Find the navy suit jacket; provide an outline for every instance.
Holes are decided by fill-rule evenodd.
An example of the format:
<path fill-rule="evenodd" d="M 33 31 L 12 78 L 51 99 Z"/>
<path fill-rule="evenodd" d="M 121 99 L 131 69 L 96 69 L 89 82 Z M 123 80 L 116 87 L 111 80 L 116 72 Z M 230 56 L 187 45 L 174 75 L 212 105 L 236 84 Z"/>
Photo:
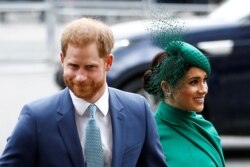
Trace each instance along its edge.
<path fill-rule="evenodd" d="M 76 125 L 74 107 L 69 92 L 67 88 L 52 96 L 38 100 L 24 106 L 22 110 L 17 124 L 11 136 L 8 140 L 6 147 L 0 160 L 0 167 L 85 167 L 82 150 L 78 134 Z M 121 91 L 113 88 L 109 88 L 109 101 L 112 126 L 113 140 L 112 167 L 164 167 L 166 166 L 158 136 L 154 119 L 146 101 L 142 96 Z"/>

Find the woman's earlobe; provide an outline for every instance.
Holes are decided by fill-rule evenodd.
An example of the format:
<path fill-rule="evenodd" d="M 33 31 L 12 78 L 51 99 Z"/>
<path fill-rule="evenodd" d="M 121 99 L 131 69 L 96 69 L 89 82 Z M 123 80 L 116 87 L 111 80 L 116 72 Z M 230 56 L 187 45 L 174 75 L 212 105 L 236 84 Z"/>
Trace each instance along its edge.
<path fill-rule="evenodd" d="M 162 82 L 161 80 L 161 87 L 163 91 L 167 91 L 168 90 L 168 86 L 169 87 L 167 82 L 163 80 Z"/>
<path fill-rule="evenodd" d="M 171 95 L 170 87 L 169 86 L 167 82 L 166 81 L 162 81 L 161 84 L 161 86 L 164 96 L 165 99 L 169 98 Z"/>

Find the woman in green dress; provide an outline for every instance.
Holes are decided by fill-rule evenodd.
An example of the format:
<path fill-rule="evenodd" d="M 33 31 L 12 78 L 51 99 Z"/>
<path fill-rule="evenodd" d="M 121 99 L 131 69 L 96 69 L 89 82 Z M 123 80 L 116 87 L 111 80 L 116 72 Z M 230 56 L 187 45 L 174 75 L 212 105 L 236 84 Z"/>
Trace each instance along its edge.
<path fill-rule="evenodd" d="M 156 55 L 152 62 L 151 68 L 144 74 L 144 89 L 150 94 L 162 99 L 155 113 L 155 117 L 157 124 L 161 142 L 167 162 L 169 167 L 182 167 L 186 166 L 193 167 L 224 167 L 225 165 L 221 143 L 217 131 L 211 123 L 203 118 L 200 114 L 204 107 L 204 103 L 205 97 L 208 92 L 207 79 L 211 71 L 209 62 L 206 56 L 195 47 L 187 43 L 179 41 L 174 41 L 165 48 L 165 51 Z"/>

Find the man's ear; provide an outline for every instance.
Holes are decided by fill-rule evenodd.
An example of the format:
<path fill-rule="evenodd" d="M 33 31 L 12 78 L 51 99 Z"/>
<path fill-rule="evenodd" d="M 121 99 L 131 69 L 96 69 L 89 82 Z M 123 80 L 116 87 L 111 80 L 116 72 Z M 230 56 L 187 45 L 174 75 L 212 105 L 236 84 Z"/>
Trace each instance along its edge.
<path fill-rule="evenodd" d="M 61 64 L 63 64 L 65 56 L 61 51 L 60 53 L 60 58 Z"/>
<path fill-rule="evenodd" d="M 113 58 L 114 58 L 112 54 L 110 54 L 105 57 L 105 61 L 106 71 L 109 71 L 111 68 L 113 62 Z"/>

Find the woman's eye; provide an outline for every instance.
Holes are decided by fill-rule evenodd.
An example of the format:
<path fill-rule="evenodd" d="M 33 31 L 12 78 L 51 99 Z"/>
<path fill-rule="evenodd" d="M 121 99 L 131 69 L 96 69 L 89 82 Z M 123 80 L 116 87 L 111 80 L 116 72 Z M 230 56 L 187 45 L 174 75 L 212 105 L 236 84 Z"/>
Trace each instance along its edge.
<path fill-rule="evenodd" d="M 204 77 L 204 82 L 207 82 L 207 78 L 208 80 L 207 76 L 205 79 Z"/>
<path fill-rule="evenodd" d="M 198 84 L 196 83 L 199 81 L 196 80 L 194 80 L 189 83 L 192 85 Z"/>

